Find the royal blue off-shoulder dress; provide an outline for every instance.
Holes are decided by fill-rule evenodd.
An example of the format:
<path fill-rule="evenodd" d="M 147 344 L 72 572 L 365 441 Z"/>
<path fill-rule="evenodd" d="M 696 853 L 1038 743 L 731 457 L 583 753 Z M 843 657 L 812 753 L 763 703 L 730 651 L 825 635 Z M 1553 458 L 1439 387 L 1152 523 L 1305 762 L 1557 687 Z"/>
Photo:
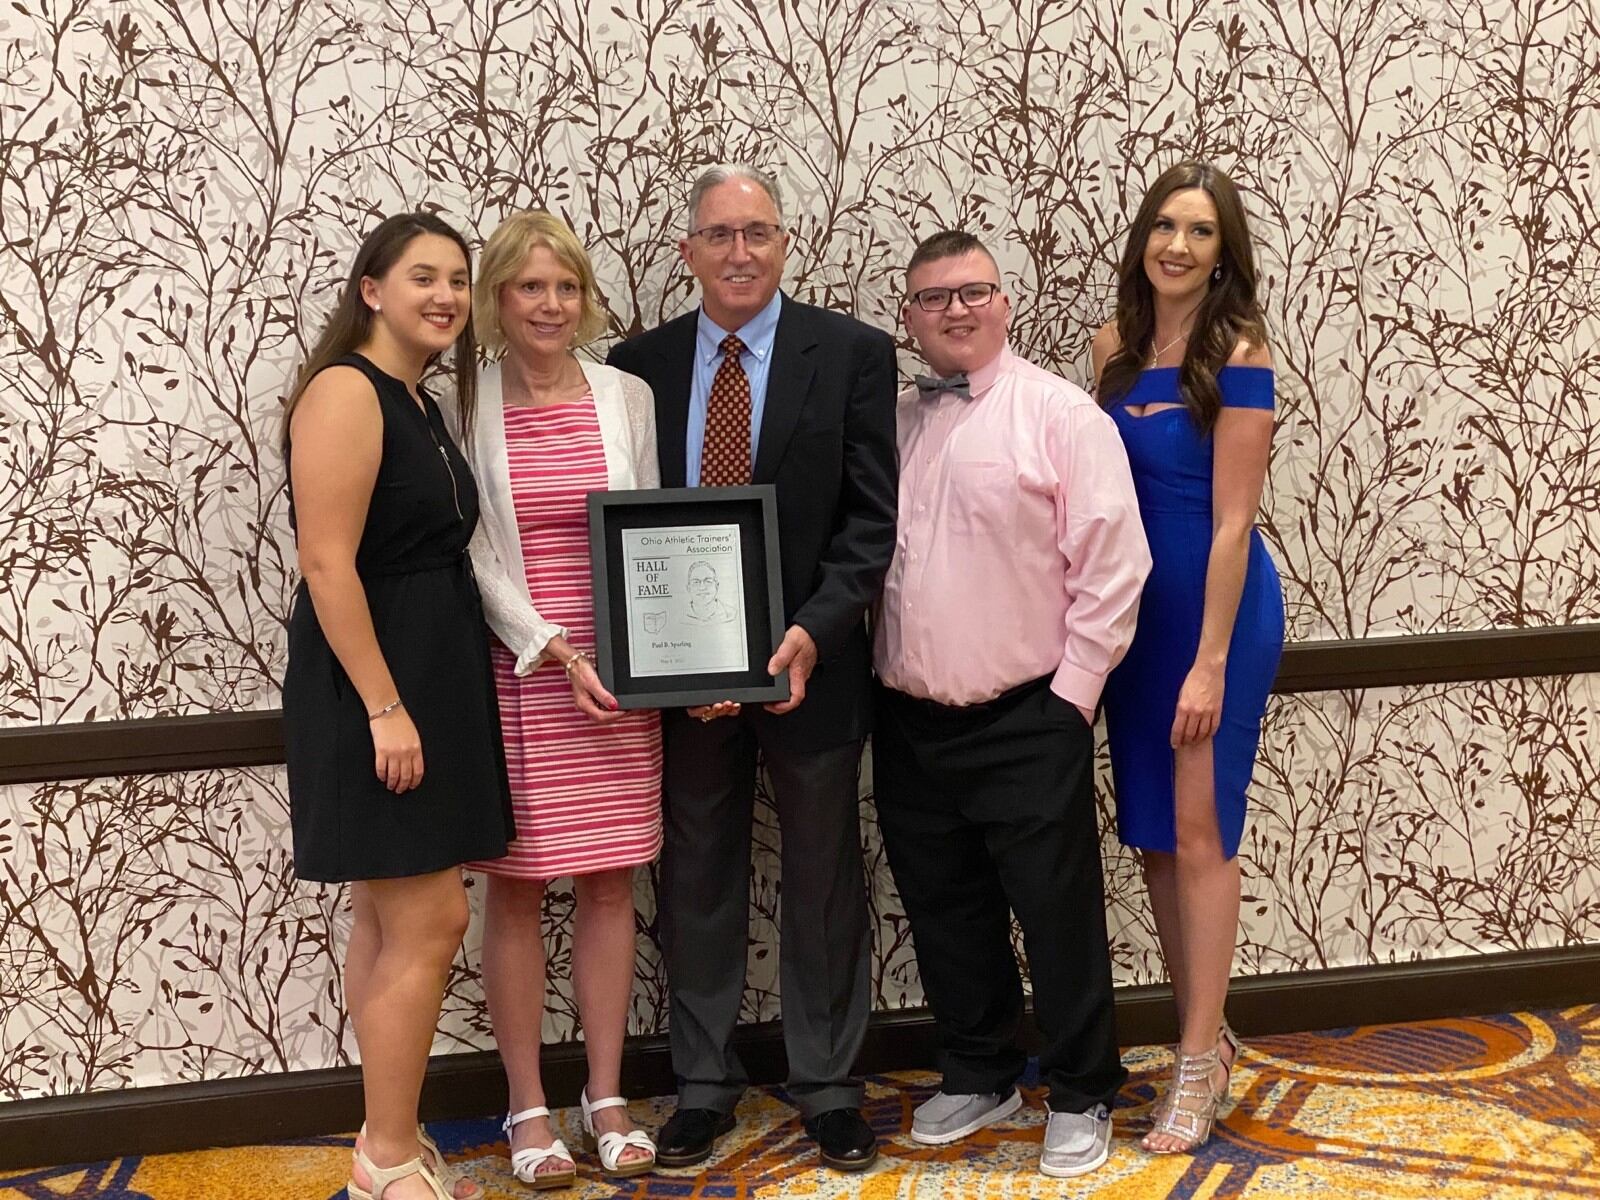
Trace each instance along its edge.
<path fill-rule="evenodd" d="M 1127 408 L 1181 402 L 1176 366 L 1144 370 L 1129 393 L 1115 401 L 1109 411 L 1125 443 L 1153 563 L 1141 600 L 1136 632 L 1128 653 L 1108 679 L 1104 698 L 1120 840 L 1131 847 L 1168 852 L 1175 851 L 1174 753 L 1169 742 L 1179 691 L 1199 649 L 1212 530 L 1213 443 L 1199 432 L 1186 408 L 1170 408 L 1135 417 Z M 1252 530 L 1246 576 L 1227 658 L 1221 721 L 1213 740 L 1215 805 L 1224 853 L 1233 858 L 1242 836 L 1246 792 L 1252 774 L 1266 702 L 1276 674 L 1283 642 L 1284 610 L 1280 578 L 1259 530 Z M 1274 380 L 1270 367 L 1223 366 L 1218 377 L 1223 406 L 1273 410 Z"/>

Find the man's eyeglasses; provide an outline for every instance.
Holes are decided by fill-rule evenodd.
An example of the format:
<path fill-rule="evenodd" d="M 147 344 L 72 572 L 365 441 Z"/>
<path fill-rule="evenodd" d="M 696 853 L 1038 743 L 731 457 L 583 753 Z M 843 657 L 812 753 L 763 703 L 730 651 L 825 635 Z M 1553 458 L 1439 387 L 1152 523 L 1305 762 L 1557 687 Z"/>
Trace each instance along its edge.
<path fill-rule="evenodd" d="M 725 249 L 731 247 L 736 236 L 742 236 L 748 249 L 761 249 L 776 243 L 782 232 L 780 225 L 756 222 L 738 228 L 722 225 L 711 225 L 692 232 L 688 236 L 702 238 L 707 246 L 714 249 Z"/>
<path fill-rule="evenodd" d="M 928 287 L 911 294 L 909 299 L 924 311 L 935 312 L 946 310 L 955 298 L 959 297 L 963 305 L 969 309 L 989 305 L 1000 289 L 1000 284 L 989 282 L 973 282 L 954 287 Z"/>

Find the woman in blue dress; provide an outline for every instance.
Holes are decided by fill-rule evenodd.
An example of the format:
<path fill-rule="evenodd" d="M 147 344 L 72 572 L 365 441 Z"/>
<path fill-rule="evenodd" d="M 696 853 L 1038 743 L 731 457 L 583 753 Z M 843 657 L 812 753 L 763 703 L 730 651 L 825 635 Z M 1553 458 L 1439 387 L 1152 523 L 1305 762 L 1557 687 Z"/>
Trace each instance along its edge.
<path fill-rule="evenodd" d="M 1279 577 L 1255 522 L 1267 471 L 1273 426 L 1273 378 L 1244 208 L 1230 179 L 1209 164 L 1186 161 L 1159 177 L 1136 215 L 1121 262 L 1116 319 L 1098 332 L 1093 345 L 1097 390 L 1125 441 L 1153 560 L 1133 644 L 1107 684 L 1104 698 L 1121 841 L 1140 850 L 1163 957 L 1175 994 L 1180 1035 L 1172 1082 L 1156 1110 L 1144 1147 L 1156 1153 L 1188 1152 L 1207 1140 L 1240 1046 L 1223 1017 L 1240 905 L 1239 843 L 1261 722 L 1283 644 L 1283 602 Z"/>

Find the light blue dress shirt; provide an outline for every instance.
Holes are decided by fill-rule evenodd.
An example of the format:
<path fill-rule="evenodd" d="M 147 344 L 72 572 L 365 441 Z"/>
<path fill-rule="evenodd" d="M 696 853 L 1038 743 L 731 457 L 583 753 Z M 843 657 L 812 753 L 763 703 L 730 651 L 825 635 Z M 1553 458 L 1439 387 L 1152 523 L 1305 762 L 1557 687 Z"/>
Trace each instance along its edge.
<path fill-rule="evenodd" d="M 696 345 L 686 433 L 686 485 L 698 488 L 711 386 L 724 356 L 719 346 L 728 333 L 708 317 L 702 307 L 699 313 Z M 752 469 L 755 463 L 776 331 L 783 297 L 780 290 L 760 312 L 736 332 L 745 348 L 739 359 L 749 381 L 751 398 L 750 435 Z"/>

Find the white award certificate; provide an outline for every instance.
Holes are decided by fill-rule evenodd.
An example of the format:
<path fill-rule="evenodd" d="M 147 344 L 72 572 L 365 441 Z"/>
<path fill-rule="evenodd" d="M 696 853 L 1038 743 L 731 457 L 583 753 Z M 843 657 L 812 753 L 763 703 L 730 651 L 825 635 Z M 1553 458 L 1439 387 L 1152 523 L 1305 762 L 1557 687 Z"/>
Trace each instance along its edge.
<path fill-rule="evenodd" d="M 639 677 L 745 672 L 749 669 L 739 524 L 715 524 L 621 530 L 630 674 Z"/>

